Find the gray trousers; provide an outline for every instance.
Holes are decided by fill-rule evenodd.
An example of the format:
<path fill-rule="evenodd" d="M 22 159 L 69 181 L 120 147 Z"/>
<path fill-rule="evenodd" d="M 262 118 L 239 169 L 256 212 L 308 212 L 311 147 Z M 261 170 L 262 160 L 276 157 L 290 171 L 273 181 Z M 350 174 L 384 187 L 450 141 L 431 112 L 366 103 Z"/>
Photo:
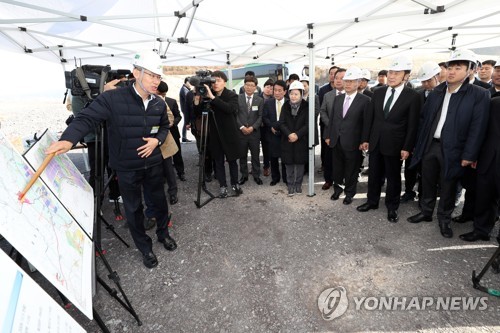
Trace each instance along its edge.
<path fill-rule="evenodd" d="M 299 189 L 301 188 L 303 179 L 304 171 L 304 164 L 286 164 L 285 167 L 286 167 L 287 179 L 288 188 Z"/>

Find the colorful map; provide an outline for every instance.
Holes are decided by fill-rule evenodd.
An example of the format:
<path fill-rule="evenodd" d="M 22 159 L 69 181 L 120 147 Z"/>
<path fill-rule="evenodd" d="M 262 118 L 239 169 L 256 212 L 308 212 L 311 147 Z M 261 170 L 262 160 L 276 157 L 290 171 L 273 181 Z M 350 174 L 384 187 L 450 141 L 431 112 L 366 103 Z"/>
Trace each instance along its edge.
<path fill-rule="evenodd" d="M 27 193 L 22 203 L 17 197 L 29 181 L 34 172 L 23 158 L 13 147 L 0 130 L 0 234 L 30 262 L 47 280 L 63 294 L 83 313 L 92 320 L 92 260 L 93 250 L 92 241 L 58 199 L 39 178 Z"/>
<path fill-rule="evenodd" d="M 92 239 L 94 219 L 94 199 L 93 190 L 82 174 L 65 153 L 54 157 L 41 175 L 41 177 L 45 183 L 59 199 L 64 206 L 88 235 Z M 46 156 L 45 151 L 52 142 L 57 141 L 57 136 L 47 130 L 40 138 L 24 155 L 25 158 L 35 171 L 37 170 L 44 160 Z"/>

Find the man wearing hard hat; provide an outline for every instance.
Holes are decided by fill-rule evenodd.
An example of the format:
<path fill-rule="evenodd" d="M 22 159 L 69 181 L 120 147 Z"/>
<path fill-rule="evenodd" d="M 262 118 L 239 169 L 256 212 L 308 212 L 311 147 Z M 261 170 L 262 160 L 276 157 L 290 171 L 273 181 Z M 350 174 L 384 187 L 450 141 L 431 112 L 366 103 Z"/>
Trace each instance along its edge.
<path fill-rule="evenodd" d="M 434 62 L 431 61 L 423 63 L 418 72 L 417 77 L 421 82 L 422 88 L 419 93 L 421 104 L 423 106 L 429 93 L 440 83 L 439 78 L 441 70 L 440 66 Z M 415 185 L 416 185 L 419 172 L 416 168 L 408 168 L 411 164 L 412 154 L 410 156 L 405 162 L 404 176 L 405 180 L 405 193 L 401 197 L 400 202 L 403 203 L 410 202 L 414 200 L 416 196 L 416 192 L 414 190 Z M 419 191 L 421 191 L 421 185 L 419 185 Z"/>
<path fill-rule="evenodd" d="M 469 83 L 469 78 L 476 65 L 476 59 L 474 54 L 468 50 L 457 50 L 450 57 L 447 63 L 447 81 L 440 84 L 430 93 L 423 109 L 422 122 L 413 157 L 412 168 L 421 162 L 422 178 L 421 212 L 407 219 L 412 223 L 418 223 L 424 221 L 432 221 L 433 212 L 436 203 L 437 183 L 440 188 L 440 198 L 437 213 L 441 235 L 447 238 L 453 237 L 453 232 L 450 226 L 451 222 L 451 215 L 455 207 L 455 199 L 457 184 L 467 168 L 471 168 L 476 160 L 486 132 L 489 110 L 489 91 Z"/>
<path fill-rule="evenodd" d="M 353 66 L 347 70 L 343 78 L 345 93 L 336 97 L 333 104 L 333 110 L 329 120 L 328 131 L 325 136 L 325 140 L 332 150 L 332 171 L 334 192 L 331 197 L 332 200 L 338 200 L 342 192 L 345 192 L 345 197 L 342 204 L 348 205 L 352 203 L 353 198 L 357 191 L 358 175 L 362 159 L 361 144 L 368 141 L 370 126 L 368 122 L 370 118 L 371 106 L 369 97 L 357 91 L 359 83 L 363 76 L 362 71 L 357 67 Z M 345 185 L 343 189 L 340 185 Z"/>
<path fill-rule="evenodd" d="M 363 212 L 378 208 L 384 175 L 387 181 L 385 204 L 388 212 L 387 219 L 391 222 L 397 222 L 401 190 L 401 169 L 402 161 L 406 160 L 413 149 L 417 133 L 420 110 L 420 100 L 417 92 L 405 86 L 412 69 L 412 61 L 407 57 L 401 56 L 393 59 L 388 71 L 388 86 L 376 89 L 372 98 L 372 114 L 373 120 L 370 131 L 369 141 L 363 143 L 361 148 L 369 151 L 369 173 L 367 202 L 356 209 Z"/>
<path fill-rule="evenodd" d="M 64 154 L 84 136 L 105 120 L 108 132 L 109 148 L 109 162 L 112 169 L 116 170 L 128 224 L 134 242 L 142 255 L 144 264 L 148 269 L 157 266 L 158 261 L 152 249 L 152 239 L 145 233 L 142 197 L 142 188 L 148 193 L 157 223 L 156 235 L 158 240 L 169 251 L 175 250 L 177 246 L 175 242 L 169 235 L 168 227 L 169 219 L 169 212 L 163 184 L 162 154 L 159 148 L 166 139 L 169 126 L 165 102 L 154 94 L 161 81 L 162 67 L 160 56 L 151 50 L 136 54 L 133 61 L 135 82 L 131 86 L 105 91 L 100 95 L 74 119 L 62 135 L 60 141 L 54 143 L 47 149 L 46 153 Z"/>

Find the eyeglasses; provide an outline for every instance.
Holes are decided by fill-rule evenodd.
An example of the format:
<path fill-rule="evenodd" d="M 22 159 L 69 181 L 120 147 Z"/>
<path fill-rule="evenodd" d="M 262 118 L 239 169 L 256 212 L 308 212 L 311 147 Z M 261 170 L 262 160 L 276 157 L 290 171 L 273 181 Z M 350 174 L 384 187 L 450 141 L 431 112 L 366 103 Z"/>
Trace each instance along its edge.
<path fill-rule="evenodd" d="M 144 69 L 144 74 L 146 74 L 152 78 L 154 80 L 161 81 L 162 77 L 161 75 L 154 74 L 149 72 L 145 70 Z"/>

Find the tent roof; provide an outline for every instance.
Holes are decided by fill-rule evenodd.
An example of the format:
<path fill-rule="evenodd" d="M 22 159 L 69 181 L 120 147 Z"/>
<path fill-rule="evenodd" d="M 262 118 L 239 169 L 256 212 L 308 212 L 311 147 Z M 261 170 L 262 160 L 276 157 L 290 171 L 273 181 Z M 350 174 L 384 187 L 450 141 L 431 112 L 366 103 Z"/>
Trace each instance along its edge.
<path fill-rule="evenodd" d="M 2 48 L 31 54 L 44 59 L 56 62 L 67 60 L 67 64 L 73 66 L 73 58 L 81 59 L 82 63 L 103 64 L 129 64 L 132 54 L 138 50 L 155 49 L 165 56 L 165 65 L 206 66 L 218 66 L 227 64 L 270 63 L 308 63 L 309 45 L 314 44 L 315 64 L 329 64 L 333 61 L 344 64 L 390 57 L 403 53 L 411 55 L 448 52 L 451 47 L 475 49 L 500 45 L 500 2 L 496 0 L 473 1 L 469 0 L 317 0 L 309 2 L 301 0 L 256 0 L 246 3 L 223 0 L 109 0 L 105 1 L 91 0 L 26 0 L 20 1 L 0 0 L 0 44 Z"/>

